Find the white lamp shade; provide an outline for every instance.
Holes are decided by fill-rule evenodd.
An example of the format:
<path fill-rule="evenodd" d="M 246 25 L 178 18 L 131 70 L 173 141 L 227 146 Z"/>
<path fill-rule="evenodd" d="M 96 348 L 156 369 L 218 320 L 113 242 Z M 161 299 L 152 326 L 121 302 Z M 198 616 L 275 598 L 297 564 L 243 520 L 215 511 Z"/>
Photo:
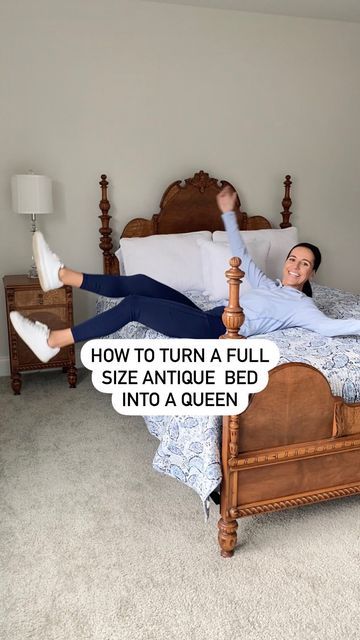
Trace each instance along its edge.
<path fill-rule="evenodd" d="M 47 214 L 53 212 L 52 187 L 52 180 L 46 176 L 34 174 L 14 175 L 11 179 L 12 203 L 12 208 L 15 213 L 28 214 Z"/>

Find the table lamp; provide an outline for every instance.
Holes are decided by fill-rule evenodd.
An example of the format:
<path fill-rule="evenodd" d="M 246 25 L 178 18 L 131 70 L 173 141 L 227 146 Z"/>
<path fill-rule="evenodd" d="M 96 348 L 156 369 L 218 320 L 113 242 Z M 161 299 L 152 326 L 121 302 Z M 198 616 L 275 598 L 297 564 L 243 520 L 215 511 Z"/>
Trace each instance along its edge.
<path fill-rule="evenodd" d="M 36 221 L 36 216 L 42 214 L 53 213 L 52 188 L 52 182 L 50 178 L 44 175 L 39 175 L 32 172 L 25 174 L 12 176 L 11 180 L 12 206 L 14 213 L 25 214 L 31 215 L 31 230 L 33 234 L 37 230 Z M 28 273 L 29 278 L 37 278 L 37 273 L 34 258 L 32 258 L 32 264 Z"/>

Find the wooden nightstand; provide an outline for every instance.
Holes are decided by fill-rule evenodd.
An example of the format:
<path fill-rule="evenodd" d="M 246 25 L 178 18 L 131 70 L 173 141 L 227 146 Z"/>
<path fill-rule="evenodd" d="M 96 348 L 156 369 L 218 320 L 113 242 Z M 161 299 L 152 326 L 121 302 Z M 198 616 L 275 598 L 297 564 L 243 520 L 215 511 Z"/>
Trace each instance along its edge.
<path fill-rule="evenodd" d="M 25 316 L 44 323 L 52 329 L 58 329 L 73 326 L 72 288 L 69 286 L 43 293 L 38 279 L 32 279 L 25 275 L 8 275 L 3 278 L 5 290 L 8 330 L 11 379 L 11 384 L 14 394 L 20 394 L 22 382 L 20 371 L 33 371 L 41 369 L 62 368 L 67 374 L 69 386 L 75 388 L 77 380 L 77 370 L 75 366 L 75 351 L 73 345 L 62 349 L 50 362 L 44 364 L 36 357 L 15 332 L 10 321 L 9 315 L 11 311 L 16 310 Z"/>

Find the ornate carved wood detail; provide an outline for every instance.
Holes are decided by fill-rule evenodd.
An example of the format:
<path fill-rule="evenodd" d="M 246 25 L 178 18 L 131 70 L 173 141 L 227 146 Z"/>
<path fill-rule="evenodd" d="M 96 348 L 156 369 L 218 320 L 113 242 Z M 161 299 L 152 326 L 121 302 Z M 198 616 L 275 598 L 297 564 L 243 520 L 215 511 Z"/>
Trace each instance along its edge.
<path fill-rule="evenodd" d="M 193 177 L 185 180 L 186 185 L 191 185 L 199 189 L 200 192 L 204 193 L 205 189 L 209 187 L 209 186 L 213 186 L 218 189 L 221 190 L 225 184 L 229 184 L 223 181 L 219 184 L 218 179 L 210 178 L 208 173 L 207 173 L 202 170 L 196 173 L 195 173 Z"/>
<path fill-rule="evenodd" d="M 230 186 L 234 191 L 235 189 L 231 183 L 225 180 L 219 180 L 216 178 L 211 178 L 207 172 L 201 170 L 195 173 L 193 177 L 185 179 L 184 181 L 180 180 L 175 181 L 169 185 L 169 187 L 165 190 L 160 203 L 160 209 L 166 207 L 169 202 L 179 191 L 188 189 L 186 187 L 193 187 L 199 190 L 200 193 L 204 193 L 208 188 L 213 189 L 217 192 L 219 192 L 226 186 Z M 236 211 L 240 210 L 241 203 L 239 197 L 236 199 Z"/>
<path fill-rule="evenodd" d="M 239 453 L 239 435 L 240 423 L 239 414 L 234 416 L 230 416 L 229 421 L 229 433 L 230 437 L 229 442 L 229 453 L 230 457 L 229 461 L 229 465 L 231 468 L 233 459 L 237 457 Z"/>
<path fill-rule="evenodd" d="M 290 209 L 292 202 L 290 195 L 290 191 L 292 183 L 290 175 L 286 175 L 284 183 L 285 189 L 285 193 L 284 197 L 282 201 L 283 210 L 281 213 L 283 220 L 279 227 L 284 229 L 292 226 L 290 222 L 290 217 L 292 213 Z"/>
<path fill-rule="evenodd" d="M 159 233 L 173 233 L 207 229 L 213 231 L 223 229 L 220 214 L 215 203 L 217 193 L 226 185 L 233 187 L 228 181 L 209 177 L 208 173 L 200 171 L 184 181 L 179 180 L 172 183 L 163 194 L 160 204 L 160 211 L 150 219 L 138 218 L 131 220 L 125 227 L 121 237 L 143 237 Z M 102 195 L 99 206 L 101 210 L 100 247 L 103 253 L 104 273 L 119 273 L 118 261 L 112 252 L 113 245 L 111 234 L 109 209 L 111 205 L 108 199 L 108 184 L 107 177 L 103 173 L 100 183 Z M 267 228 L 271 228 L 271 224 L 265 217 L 257 215 L 249 217 L 246 212 L 241 211 L 241 203 L 239 197 L 236 206 L 240 228 L 252 230 Z M 285 196 L 283 200 L 283 223 L 279 226 L 286 227 L 291 226 L 289 219 L 291 213 L 289 209 L 291 205 L 290 190 L 291 181 L 290 176 L 286 176 L 285 185 Z"/>
<path fill-rule="evenodd" d="M 221 189 L 227 185 L 234 189 L 229 181 L 212 178 L 205 171 L 199 171 L 191 178 L 176 181 L 170 184 L 165 191 L 160 202 L 160 210 L 149 219 L 139 217 L 130 221 L 123 230 L 122 237 L 145 237 L 150 235 L 168 233 L 182 233 L 206 229 L 210 231 L 223 230 L 221 215 L 216 202 L 216 196 Z M 103 253 L 104 273 L 119 274 L 119 263 L 113 252 L 113 245 L 109 211 L 111 205 L 108 199 L 108 185 L 107 176 L 103 174 L 100 181 L 101 191 L 101 200 L 99 206 L 101 210 L 100 247 Z M 271 224 L 265 217 L 260 215 L 248 216 L 246 212 L 241 211 L 241 203 L 238 196 L 235 209 L 241 230 L 253 230 L 271 228 Z M 284 215 L 288 214 L 285 207 L 290 206 L 289 202 L 290 184 L 285 189 L 288 196 L 283 199 Z M 292 226 L 288 221 L 285 226 Z"/>
<path fill-rule="evenodd" d="M 232 458 L 228 462 L 230 468 L 239 470 L 244 470 L 249 467 L 266 466 L 302 458 L 302 459 L 321 456 L 359 448 L 360 450 L 360 437 L 356 439 L 350 438 L 321 441 L 311 444 L 307 444 L 295 446 L 288 446 L 281 450 L 256 453 L 249 453 L 236 459 Z"/>
<path fill-rule="evenodd" d="M 69 326 L 73 326 L 73 315 L 72 294 L 72 288 L 69 286 L 65 286 L 66 300 L 67 313 L 69 324 Z M 73 346 L 70 346 L 69 350 L 73 353 L 74 357 L 74 363 L 75 361 L 75 351 Z"/>
<path fill-rule="evenodd" d="M 107 176 L 102 173 L 100 182 L 101 190 L 101 199 L 99 205 L 102 214 L 99 217 L 102 225 L 99 230 L 101 238 L 99 246 L 103 254 L 103 261 L 104 273 L 108 274 L 111 273 L 110 269 L 110 265 L 113 259 L 112 248 L 113 250 L 112 236 L 111 238 L 112 230 L 110 224 L 111 215 L 109 215 L 110 205 L 108 198 L 108 194 L 107 190 L 108 186 Z"/>
<path fill-rule="evenodd" d="M 218 525 L 219 532 L 218 537 L 219 544 L 221 548 L 221 556 L 226 557 L 232 557 L 233 555 L 237 540 L 237 532 L 238 524 L 235 519 L 227 520 L 223 518 L 220 518 Z"/>
<path fill-rule="evenodd" d="M 229 288 L 229 303 L 224 309 L 222 319 L 226 329 L 225 334 L 219 337 L 227 339 L 243 339 L 244 337 L 239 334 L 239 330 L 244 321 L 244 315 L 242 307 L 240 305 L 240 285 L 244 276 L 244 272 L 240 270 L 239 266 L 242 262 L 238 257 L 234 257 L 229 260 L 231 266 L 225 273 Z"/>
<path fill-rule="evenodd" d="M 226 517 L 228 501 L 229 479 L 229 472 L 228 459 L 239 454 L 239 415 L 223 417 L 222 450 L 222 466 L 223 478 L 221 492 L 221 517 L 218 524 L 219 531 L 218 538 L 222 557 L 232 557 L 237 539 L 237 524 L 236 520 L 230 520 Z M 244 337 L 239 335 L 239 330 L 244 320 L 244 314 L 240 304 L 240 284 L 244 274 L 239 268 L 241 261 L 237 256 L 230 259 L 230 269 L 225 272 L 229 287 L 229 304 L 224 310 L 222 318 L 224 324 L 226 328 L 226 333 L 219 338 L 230 339 L 240 339 Z"/>
<path fill-rule="evenodd" d="M 152 218 L 156 233 L 175 233 L 204 230 L 214 231 L 223 229 L 221 213 L 217 206 L 216 197 L 223 187 L 228 185 L 235 190 L 233 186 L 227 181 L 209 177 L 209 174 L 203 171 L 198 171 L 194 176 L 183 181 L 178 180 L 170 184 L 165 191 L 160 202 L 160 211 Z M 243 224 L 242 215 L 240 211 L 240 201 L 237 197 L 235 210 L 239 217 L 239 222 Z"/>
<path fill-rule="evenodd" d="M 8 300 L 9 307 L 9 311 L 15 310 L 16 309 L 15 300 L 15 290 L 12 288 L 8 288 L 7 298 Z"/>
<path fill-rule="evenodd" d="M 300 506 L 304 506 L 324 501 L 355 495 L 360 493 L 360 485 L 358 484 L 353 486 L 335 489 L 331 489 L 326 491 L 303 496 L 281 499 L 264 504 L 246 507 L 232 508 L 228 512 L 233 519 L 276 511 Z"/>
<path fill-rule="evenodd" d="M 14 372 L 11 377 L 11 386 L 14 393 L 14 395 L 20 395 L 22 383 L 22 378 L 20 373 L 18 372 Z"/>
<path fill-rule="evenodd" d="M 9 326 L 10 332 L 10 342 L 12 357 L 14 365 L 14 368 L 17 369 L 19 360 L 19 358 L 17 346 L 17 337 L 12 326 L 13 325 Z"/>
<path fill-rule="evenodd" d="M 28 371 L 37 371 L 45 369 L 60 368 L 66 368 L 68 371 L 69 364 L 69 360 L 64 354 L 63 358 L 56 357 L 56 359 L 52 359 L 49 363 L 41 363 L 41 365 L 37 363 L 31 364 L 32 363 L 26 364 L 21 364 L 21 372 Z M 66 347 L 65 350 L 69 349 Z"/>

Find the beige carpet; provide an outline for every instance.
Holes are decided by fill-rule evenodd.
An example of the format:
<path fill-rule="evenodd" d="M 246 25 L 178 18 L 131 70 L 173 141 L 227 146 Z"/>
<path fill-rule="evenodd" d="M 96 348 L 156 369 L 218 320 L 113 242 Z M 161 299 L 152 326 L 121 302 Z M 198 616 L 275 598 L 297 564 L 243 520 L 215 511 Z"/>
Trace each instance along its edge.
<path fill-rule="evenodd" d="M 0 378 L 1 464 L 1 593 L 0 640 L 146 640 L 259 639 L 354 640 L 360 638 L 359 537 L 360 498 L 356 497 L 301 509 L 243 520 L 239 525 L 239 546 L 233 559 L 225 560 L 219 556 L 216 535 L 217 509 L 214 505 L 209 524 L 204 523 L 201 501 L 190 489 L 153 471 L 151 463 L 156 444 L 140 418 L 120 417 L 111 407 L 110 398 L 95 391 L 87 374 L 82 370 L 77 390 L 69 390 L 62 372 L 47 372 L 24 376 L 22 396 L 13 396 L 6 378 Z"/>

